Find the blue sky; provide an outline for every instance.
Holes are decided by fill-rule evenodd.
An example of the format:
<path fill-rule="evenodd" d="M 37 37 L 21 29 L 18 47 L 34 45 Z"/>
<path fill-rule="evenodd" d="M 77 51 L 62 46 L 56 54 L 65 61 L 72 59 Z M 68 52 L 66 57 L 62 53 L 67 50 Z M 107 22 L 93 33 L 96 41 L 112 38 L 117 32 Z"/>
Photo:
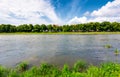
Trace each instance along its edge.
<path fill-rule="evenodd" d="M 0 0 L 0 24 L 60 24 L 58 25 L 67 24 L 75 24 L 79 23 L 96 22 L 100 22 L 105 21 L 116 22 L 114 21 L 120 22 L 120 0 Z"/>
<path fill-rule="evenodd" d="M 114 0 L 51 0 L 52 5 L 55 7 L 55 10 L 60 17 L 63 18 L 69 18 L 67 17 L 71 18 L 75 16 L 79 16 L 77 17 L 83 16 L 84 13 L 88 11 L 91 12 L 94 10 L 96 10 L 100 8 L 106 4 L 106 3 L 110 1 L 110 2 Z"/>

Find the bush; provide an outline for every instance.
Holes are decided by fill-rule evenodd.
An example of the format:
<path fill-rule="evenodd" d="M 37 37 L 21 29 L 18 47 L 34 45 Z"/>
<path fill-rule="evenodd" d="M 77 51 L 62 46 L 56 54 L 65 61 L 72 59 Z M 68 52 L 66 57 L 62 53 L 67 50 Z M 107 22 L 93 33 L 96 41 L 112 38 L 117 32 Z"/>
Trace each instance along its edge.
<path fill-rule="evenodd" d="M 41 66 L 37 67 L 33 67 L 29 69 L 27 69 L 25 68 L 29 65 L 25 63 L 23 63 L 23 62 L 18 65 L 20 70 L 22 69 L 22 72 L 20 72 L 15 69 L 8 69 L 1 66 L 0 67 L 0 77 L 119 77 L 120 75 L 120 64 L 114 63 L 105 63 L 100 65 L 99 67 L 95 66 L 91 66 L 87 67 L 85 62 L 83 61 L 79 61 L 75 63 L 73 68 L 75 69 L 70 69 L 68 65 L 65 64 L 62 69 L 56 67 L 56 66 L 48 64 L 44 63 L 46 64 L 41 64 Z M 81 69 L 82 67 L 82 71 L 84 68 L 84 71 L 81 72 L 80 68 Z M 25 70 L 27 71 L 23 71 L 23 69 Z"/>
<path fill-rule="evenodd" d="M 20 72 L 26 71 L 28 68 L 28 63 L 27 62 L 24 62 L 20 63 L 17 67 Z"/>
<path fill-rule="evenodd" d="M 73 69 L 74 69 L 75 72 L 81 72 L 85 70 L 87 66 L 86 62 L 82 61 L 77 61 L 74 65 Z"/>

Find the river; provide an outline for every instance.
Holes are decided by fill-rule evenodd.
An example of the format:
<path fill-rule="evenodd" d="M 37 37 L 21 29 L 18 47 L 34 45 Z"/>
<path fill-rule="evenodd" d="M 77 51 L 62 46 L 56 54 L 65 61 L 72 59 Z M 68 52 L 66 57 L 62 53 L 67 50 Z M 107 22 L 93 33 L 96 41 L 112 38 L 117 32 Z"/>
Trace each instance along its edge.
<path fill-rule="evenodd" d="M 117 57 L 114 53 L 114 51 L 117 47 L 118 50 L 120 50 L 120 36 L 119 34 L 107 35 L 40 35 L 36 34 L 38 35 L 0 35 L 0 65 L 4 66 L 13 67 L 17 64 L 23 61 L 27 61 L 28 62 L 32 65 L 40 65 L 40 63 L 49 63 L 54 64 L 60 66 L 64 65 L 62 64 L 67 64 L 71 65 L 78 60 L 83 60 L 91 64 L 97 65 L 103 62 L 109 62 L 107 61 L 114 62 L 120 62 L 120 58 L 119 54 Z M 105 45 L 108 44 L 112 45 L 112 48 L 105 48 L 104 45 Z"/>

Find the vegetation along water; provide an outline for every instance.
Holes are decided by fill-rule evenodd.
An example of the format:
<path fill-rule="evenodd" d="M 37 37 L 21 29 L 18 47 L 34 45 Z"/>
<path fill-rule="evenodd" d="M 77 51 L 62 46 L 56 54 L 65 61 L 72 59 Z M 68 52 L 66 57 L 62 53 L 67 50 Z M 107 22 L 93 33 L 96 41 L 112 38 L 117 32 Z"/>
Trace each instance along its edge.
<path fill-rule="evenodd" d="M 39 65 L 41 66 L 35 67 L 37 66 L 31 67 L 29 69 L 29 65 L 28 64 L 24 62 L 19 64 L 16 68 L 13 69 L 7 68 L 0 66 L 0 77 L 120 77 L 120 64 L 116 63 L 106 63 L 102 64 L 98 67 L 96 66 L 88 65 L 83 61 L 77 61 L 74 65 L 73 67 L 69 68 L 70 67 L 66 64 L 61 68 L 58 67 L 54 65 L 51 65 L 46 63 Z"/>
<path fill-rule="evenodd" d="M 28 24 L 18 25 L 18 26 L 7 24 L 1 24 L 0 27 L 0 32 L 105 32 L 103 31 L 110 32 L 115 32 L 120 31 L 120 23 L 118 22 L 109 22 L 105 21 L 101 23 L 97 22 L 93 22 L 81 24 L 67 25 L 60 26 L 56 25 L 52 24 L 54 25 L 48 24 L 50 25 L 41 24 L 43 25 L 35 24 L 37 25 Z"/>

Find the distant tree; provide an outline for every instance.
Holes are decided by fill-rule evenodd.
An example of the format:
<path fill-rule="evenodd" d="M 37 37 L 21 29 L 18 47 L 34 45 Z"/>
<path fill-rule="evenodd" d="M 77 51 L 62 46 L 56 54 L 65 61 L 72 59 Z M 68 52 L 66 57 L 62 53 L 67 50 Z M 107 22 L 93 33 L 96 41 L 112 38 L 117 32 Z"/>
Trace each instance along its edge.
<path fill-rule="evenodd" d="M 2 24 L 0 26 L 0 32 L 5 32 L 5 26 L 6 25 Z"/>
<path fill-rule="evenodd" d="M 112 31 L 110 32 L 116 31 L 120 31 L 120 23 L 116 22 L 111 22 L 113 23 L 106 21 L 105 21 L 101 23 L 97 22 L 93 22 L 81 24 L 64 25 L 62 26 L 54 25 L 48 24 L 50 25 L 41 24 L 43 25 L 35 24 L 37 25 L 28 24 L 24 24 L 17 26 L 9 24 L 0 24 L 0 32 L 49 32 L 47 31 L 52 32 L 62 32 L 60 31 L 67 32 L 92 32 L 90 31 L 94 32 L 92 31 L 96 32 L 101 31 L 99 32 L 106 31 Z"/>
<path fill-rule="evenodd" d="M 42 24 L 41 27 L 41 31 L 44 32 L 48 30 L 46 25 L 44 24 Z"/>
<path fill-rule="evenodd" d="M 116 22 L 113 22 L 111 25 L 113 31 L 120 31 L 120 23 Z"/>
<path fill-rule="evenodd" d="M 16 26 L 10 26 L 10 28 L 9 32 L 16 32 L 17 31 Z"/>
<path fill-rule="evenodd" d="M 37 24 L 33 26 L 33 30 L 31 31 L 36 32 L 40 32 L 40 30 L 41 28 L 39 24 Z"/>
<path fill-rule="evenodd" d="M 93 31 L 98 31 L 96 32 L 100 31 L 100 23 L 99 22 L 95 22 L 94 25 Z"/>
<path fill-rule="evenodd" d="M 63 25 L 62 29 L 63 27 L 63 32 L 70 32 L 71 30 L 70 31 L 70 26 L 68 25 Z"/>
<path fill-rule="evenodd" d="M 47 24 L 47 28 L 49 32 L 53 32 L 53 27 L 50 23 L 48 26 Z"/>
<path fill-rule="evenodd" d="M 33 28 L 33 26 L 34 25 L 30 24 L 27 26 L 29 27 L 29 31 L 32 32 Z"/>
<path fill-rule="evenodd" d="M 53 27 L 53 31 L 55 32 L 59 32 L 59 26 L 54 24 Z"/>
<path fill-rule="evenodd" d="M 110 22 L 105 21 L 101 23 L 100 26 L 100 31 L 109 31 Z"/>
<path fill-rule="evenodd" d="M 30 26 L 26 24 L 22 24 L 24 25 L 20 25 L 17 27 L 17 31 L 20 32 L 30 32 L 31 30 Z"/>

